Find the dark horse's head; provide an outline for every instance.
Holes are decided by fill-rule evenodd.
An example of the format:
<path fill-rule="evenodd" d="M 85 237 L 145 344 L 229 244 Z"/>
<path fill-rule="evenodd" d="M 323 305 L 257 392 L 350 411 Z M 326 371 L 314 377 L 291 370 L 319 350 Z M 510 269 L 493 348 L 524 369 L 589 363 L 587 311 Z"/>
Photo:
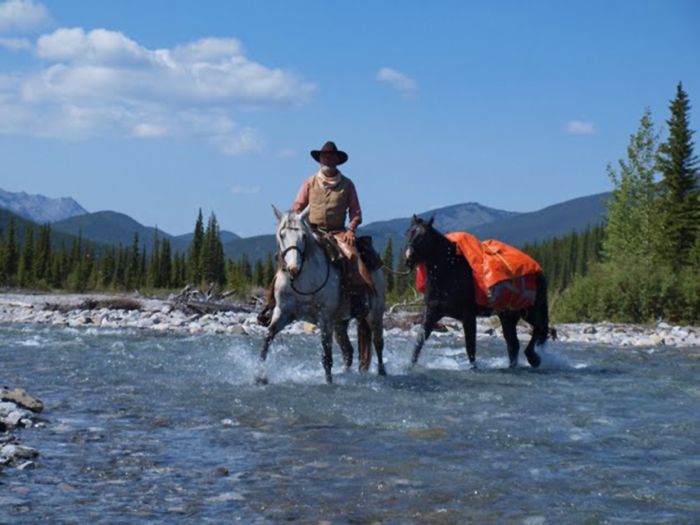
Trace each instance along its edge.
<path fill-rule="evenodd" d="M 406 234 L 408 238 L 405 254 L 406 265 L 412 270 L 415 265 L 424 261 L 430 254 L 435 252 L 436 242 L 440 235 L 433 227 L 434 217 L 432 217 L 426 221 L 413 214 L 410 226 Z"/>

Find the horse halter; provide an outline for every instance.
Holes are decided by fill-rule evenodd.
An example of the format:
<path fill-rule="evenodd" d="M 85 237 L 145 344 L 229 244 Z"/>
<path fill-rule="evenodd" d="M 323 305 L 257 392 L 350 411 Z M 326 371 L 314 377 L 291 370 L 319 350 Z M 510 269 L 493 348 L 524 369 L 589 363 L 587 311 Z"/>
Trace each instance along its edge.
<path fill-rule="evenodd" d="M 327 257 L 323 257 L 326 263 L 326 274 L 322 284 L 312 291 L 308 292 L 299 290 L 294 283 L 295 279 L 301 274 L 306 258 L 307 246 L 307 238 L 305 234 L 303 237 L 303 246 L 301 250 L 296 244 L 287 247 L 281 252 L 280 256 L 283 262 L 286 255 L 288 253 L 295 250 L 299 253 L 301 261 L 296 276 L 292 275 L 286 267 L 286 263 L 282 270 L 289 274 L 290 281 L 290 285 L 293 291 L 300 295 L 313 295 L 320 291 L 328 282 L 330 275 L 330 264 Z"/>
<path fill-rule="evenodd" d="M 304 263 L 306 259 L 306 247 L 307 249 L 306 240 L 306 236 L 303 237 L 303 246 L 301 250 L 296 244 L 287 247 L 281 252 L 280 256 L 283 262 L 284 262 L 286 254 L 290 252 L 295 250 L 299 253 L 300 257 L 300 263 L 297 274 L 301 273 Z M 292 282 L 295 278 L 287 268 L 286 263 L 282 270 L 289 273 Z"/>

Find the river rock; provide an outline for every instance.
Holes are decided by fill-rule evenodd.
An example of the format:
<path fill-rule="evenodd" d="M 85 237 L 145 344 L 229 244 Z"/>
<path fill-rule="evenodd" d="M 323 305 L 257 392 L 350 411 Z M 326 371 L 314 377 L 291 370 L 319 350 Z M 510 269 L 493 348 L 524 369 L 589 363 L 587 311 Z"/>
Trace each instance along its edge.
<path fill-rule="evenodd" d="M 27 446 L 12 444 L 6 444 L 0 450 L 0 457 L 11 461 L 15 461 L 19 459 L 31 459 L 35 458 L 40 454 L 37 450 Z"/>
<path fill-rule="evenodd" d="M 17 388 L 10 391 L 7 387 L 5 387 L 0 390 L 0 399 L 4 401 L 9 401 L 17 404 L 18 405 L 38 413 L 42 411 L 44 406 L 40 400 L 29 395 L 22 389 Z"/>

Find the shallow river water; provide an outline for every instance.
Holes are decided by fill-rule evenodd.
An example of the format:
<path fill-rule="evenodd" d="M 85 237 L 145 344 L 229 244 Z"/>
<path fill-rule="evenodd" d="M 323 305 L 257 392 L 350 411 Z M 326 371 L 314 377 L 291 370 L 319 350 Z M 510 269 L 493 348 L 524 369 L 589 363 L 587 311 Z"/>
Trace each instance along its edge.
<path fill-rule="evenodd" d="M 44 401 L 47 427 L 17 431 L 22 443 L 41 450 L 34 470 L 4 469 L 0 475 L 0 523 L 239 523 L 426 524 L 699 523 L 700 515 L 700 348 L 617 348 L 550 342 L 542 368 L 507 370 L 505 344 L 499 339 L 479 340 L 477 371 L 469 371 L 461 340 L 449 337 L 431 339 L 424 349 L 418 369 L 408 371 L 411 337 L 392 337 L 387 340 L 386 359 L 389 377 L 340 371 L 339 349 L 335 348 L 335 385 L 324 385 L 316 335 L 279 336 L 268 362 L 269 386 L 253 384 L 259 339 L 246 336 L 166 335 L 135 331 L 104 331 L 9 325 L 0 326 L 0 383 L 23 388 Z"/>

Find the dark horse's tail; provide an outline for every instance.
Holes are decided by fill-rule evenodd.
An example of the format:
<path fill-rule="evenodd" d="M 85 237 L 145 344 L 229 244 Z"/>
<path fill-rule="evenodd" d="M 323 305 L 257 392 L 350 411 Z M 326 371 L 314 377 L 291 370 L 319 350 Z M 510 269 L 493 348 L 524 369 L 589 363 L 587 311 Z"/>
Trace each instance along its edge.
<path fill-rule="evenodd" d="M 531 323 L 533 328 L 536 344 L 543 344 L 547 339 L 550 334 L 547 291 L 547 284 L 543 273 L 539 273 L 537 280 L 537 292 L 534 306 L 531 313 L 532 317 Z M 556 331 L 553 330 L 553 339 L 556 339 Z"/>
<path fill-rule="evenodd" d="M 370 326 L 368 322 L 365 318 L 358 318 L 357 321 L 358 346 L 359 358 L 359 368 L 363 371 L 368 371 L 371 363 L 371 354 L 372 334 Z"/>

